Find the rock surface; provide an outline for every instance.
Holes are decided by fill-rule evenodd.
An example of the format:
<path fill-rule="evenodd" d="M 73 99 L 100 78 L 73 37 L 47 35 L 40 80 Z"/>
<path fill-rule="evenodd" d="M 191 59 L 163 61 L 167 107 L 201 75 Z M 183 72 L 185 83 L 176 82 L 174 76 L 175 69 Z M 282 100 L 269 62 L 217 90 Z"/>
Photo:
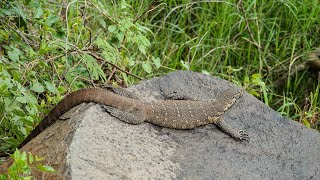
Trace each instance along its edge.
<path fill-rule="evenodd" d="M 224 114 L 223 118 L 232 125 L 247 131 L 251 139 L 248 143 L 238 142 L 228 136 L 213 125 L 208 125 L 189 130 L 178 130 L 163 128 L 146 123 L 139 125 L 130 125 L 111 117 L 101 106 L 91 103 L 86 105 L 82 104 L 68 112 L 63 117 L 71 117 L 67 120 L 61 120 L 53 125 L 22 148 L 45 158 L 48 164 L 57 169 L 58 173 L 35 174 L 40 179 L 95 179 L 300 179 L 320 179 L 320 133 L 304 126 L 287 118 L 282 117 L 277 113 L 249 94 L 245 93 L 236 103 L 233 107 Z M 164 76 L 145 81 L 127 89 L 136 93 L 140 99 L 151 101 L 168 98 L 173 94 L 177 94 L 183 98 L 190 98 L 200 100 L 215 99 L 220 93 L 229 88 L 238 88 L 226 81 L 202 74 L 183 71 L 177 71 Z"/>

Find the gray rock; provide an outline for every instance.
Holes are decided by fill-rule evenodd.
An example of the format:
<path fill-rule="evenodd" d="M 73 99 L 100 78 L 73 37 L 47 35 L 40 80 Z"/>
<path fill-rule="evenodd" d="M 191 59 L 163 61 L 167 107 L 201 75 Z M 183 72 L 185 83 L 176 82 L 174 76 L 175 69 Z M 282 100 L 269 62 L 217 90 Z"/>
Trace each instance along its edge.
<path fill-rule="evenodd" d="M 60 154 L 65 154 L 65 161 L 57 161 L 64 164 L 58 167 L 60 173 L 65 173 L 66 178 L 81 179 L 226 179 L 320 179 L 320 133 L 282 116 L 246 92 L 243 97 L 238 100 L 234 106 L 223 115 L 224 119 L 234 126 L 247 131 L 251 139 L 248 143 L 235 141 L 212 124 L 189 130 L 178 130 L 163 128 L 146 123 L 139 125 L 132 125 L 124 123 L 112 117 L 99 105 L 90 104 L 85 106 L 75 108 L 63 116 L 72 117 L 68 120 L 56 123 L 29 143 L 40 142 L 31 146 L 40 146 L 44 140 L 49 144 L 46 150 L 40 153 L 50 154 L 51 147 L 70 146 Z M 182 71 L 177 71 L 164 76 L 145 81 L 127 89 L 136 93 L 142 99 L 154 100 L 170 98 L 173 94 L 177 97 L 201 100 L 215 99 L 220 93 L 229 88 L 239 88 L 224 80 L 198 73 Z M 56 132 L 56 134 L 48 137 L 47 133 L 57 128 L 57 126 L 73 127 L 69 134 Z M 53 138 L 60 135 L 62 138 Z"/>

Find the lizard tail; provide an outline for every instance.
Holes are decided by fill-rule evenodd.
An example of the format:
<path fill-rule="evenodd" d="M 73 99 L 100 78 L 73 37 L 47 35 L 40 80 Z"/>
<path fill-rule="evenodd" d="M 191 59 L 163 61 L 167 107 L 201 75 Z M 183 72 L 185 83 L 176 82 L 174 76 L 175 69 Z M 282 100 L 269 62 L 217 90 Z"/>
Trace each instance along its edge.
<path fill-rule="evenodd" d="M 128 98 L 114 93 L 101 88 L 89 88 L 85 89 L 82 89 L 75 92 L 71 93 L 65 97 L 62 101 L 57 104 L 43 120 L 27 137 L 18 147 L 19 149 L 29 142 L 32 139 L 42 132 L 48 127 L 58 120 L 60 116 L 67 112 L 67 111 L 80 104 L 86 102 L 93 102 L 109 106 L 123 110 L 135 106 L 139 104 L 138 100 Z"/>

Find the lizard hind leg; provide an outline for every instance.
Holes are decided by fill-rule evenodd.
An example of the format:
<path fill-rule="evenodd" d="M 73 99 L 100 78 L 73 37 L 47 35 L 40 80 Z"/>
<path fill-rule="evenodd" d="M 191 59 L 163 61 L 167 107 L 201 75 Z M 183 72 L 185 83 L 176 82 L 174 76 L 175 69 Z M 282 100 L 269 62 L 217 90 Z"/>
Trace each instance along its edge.
<path fill-rule="evenodd" d="M 126 111 L 115 108 L 108 106 L 104 106 L 104 109 L 112 116 L 124 122 L 131 124 L 140 124 L 144 122 L 145 120 L 142 115 L 135 115 L 134 113 L 126 112 Z"/>
<path fill-rule="evenodd" d="M 244 141 L 249 141 L 250 139 L 248 134 L 243 130 L 237 129 L 231 126 L 225 122 L 222 118 L 212 117 L 208 117 L 209 121 L 213 122 L 215 125 L 219 127 L 222 131 L 226 133 L 232 137 L 237 140 Z"/>

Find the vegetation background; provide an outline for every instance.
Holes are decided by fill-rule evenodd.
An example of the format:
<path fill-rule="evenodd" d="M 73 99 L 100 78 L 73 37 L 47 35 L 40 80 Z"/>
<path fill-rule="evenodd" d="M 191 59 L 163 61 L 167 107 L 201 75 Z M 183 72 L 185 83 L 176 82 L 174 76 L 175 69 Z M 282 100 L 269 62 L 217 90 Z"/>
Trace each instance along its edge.
<path fill-rule="evenodd" d="M 113 1 L 85 0 L 1 0 L 0 6 L 0 152 L 6 152 L 14 149 L 62 98 L 66 94 L 81 88 L 109 83 L 115 85 L 128 86 L 142 79 L 163 75 L 171 71 L 183 69 L 214 75 L 226 79 L 243 88 L 266 104 L 280 113 L 311 128 L 320 130 L 319 109 L 320 102 L 319 93 L 319 80 L 316 73 L 305 67 L 305 62 L 313 58 L 318 58 L 314 51 L 320 44 L 320 3 L 316 0 L 209 0 L 205 1 L 177 0 L 156 1 L 152 0 L 123 0 Z"/>

